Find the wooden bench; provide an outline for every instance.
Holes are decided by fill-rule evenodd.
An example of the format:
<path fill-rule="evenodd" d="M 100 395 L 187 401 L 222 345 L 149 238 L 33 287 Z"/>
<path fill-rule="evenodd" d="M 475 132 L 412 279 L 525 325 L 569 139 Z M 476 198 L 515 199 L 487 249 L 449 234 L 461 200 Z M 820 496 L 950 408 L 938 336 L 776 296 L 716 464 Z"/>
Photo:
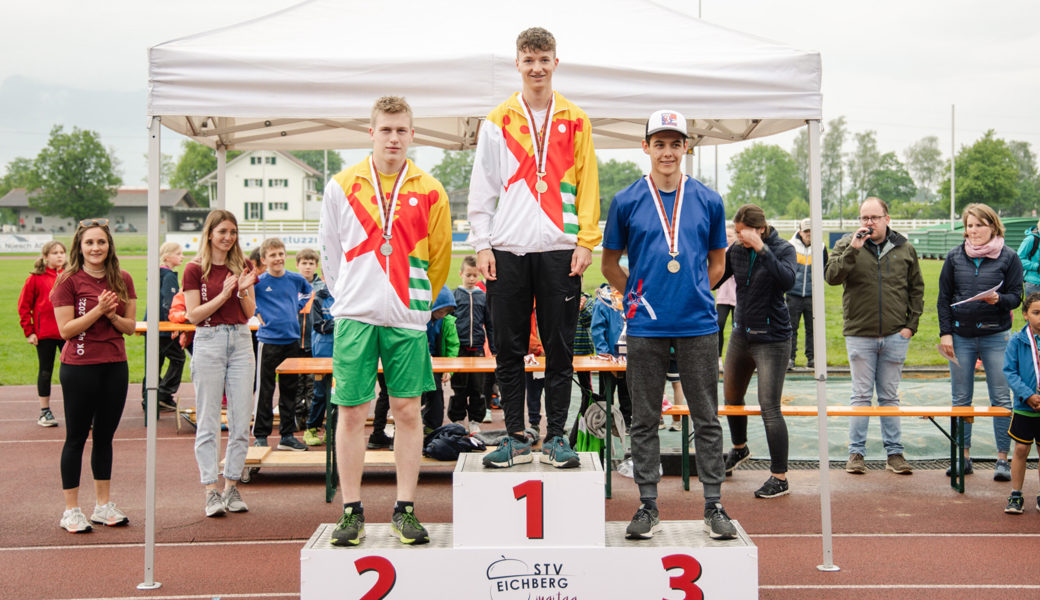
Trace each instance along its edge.
<path fill-rule="evenodd" d="M 326 502 L 331 502 L 334 496 L 336 485 L 337 462 L 334 450 L 335 442 L 336 406 L 329 401 L 326 405 L 326 449 L 323 461 L 316 459 L 296 459 L 299 464 L 276 464 L 267 461 L 282 461 L 277 452 L 267 454 L 255 467 L 268 466 L 316 466 L 324 464 L 326 473 Z M 432 357 L 433 373 L 457 373 L 494 372 L 497 360 L 493 357 Z M 285 359 L 275 370 L 280 374 L 312 374 L 317 380 L 332 373 L 332 357 L 298 357 Z M 573 366 L 575 371 L 625 371 L 625 364 L 586 356 L 574 357 Z M 394 464 L 392 452 L 366 452 L 366 464 Z M 545 371 L 545 357 L 539 357 L 537 363 L 524 367 L 527 372 Z M 453 461 L 436 461 L 424 458 L 423 464 L 455 465 Z M 377 455 L 371 460 L 387 462 L 369 462 L 369 454 Z M 607 497 L 609 498 L 609 474 L 608 470 Z M 298 455 L 308 454 L 292 452 Z"/>
<path fill-rule="evenodd" d="M 968 406 L 964 407 L 944 406 L 862 406 L 828 405 L 825 412 L 827 417 L 878 417 L 887 416 L 928 418 L 950 441 L 951 465 L 955 466 L 951 471 L 951 486 L 960 493 L 964 493 L 964 423 L 972 422 L 977 417 L 999 417 L 1012 415 L 1011 409 L 989 406 Z M 680 416 L 682 432 L 682 474 L 684 489 L 689 491 L 689 408 L 683 404 L 666 409 L 663 414 Z M 721 405 L 718 411 L 719 416 L 748 416 L 761 415 L 761 407 L 753 405 Z M 788 405 L 780 407 L 783 416 L 819 416 L 818 406 L 810 405 Z M 946 431 L 934 418 L 947 417 L 951 419 L 950 433 Z"/>

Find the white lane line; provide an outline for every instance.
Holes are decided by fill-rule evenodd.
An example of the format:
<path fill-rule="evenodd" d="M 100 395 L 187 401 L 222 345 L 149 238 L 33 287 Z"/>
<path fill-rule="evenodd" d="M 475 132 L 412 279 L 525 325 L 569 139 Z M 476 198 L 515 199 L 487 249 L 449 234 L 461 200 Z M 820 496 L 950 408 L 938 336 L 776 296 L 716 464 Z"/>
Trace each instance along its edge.
<path fill-rule="evenodd" d="M 307 539 L 297 540 L 272 540 L 266 541 L 260 540 L 220 541 L 198 542 L 183 542 L 157 543 L 155 547 L 166 548 L 210 546 L 236 546 L 281 544 L 302 545 L 306 544 Z M 83 550 L 143 548 L 145 543 L 118 543 L 116 544 L 97 544 L 75 545 L 7 547 L 0 548 L 0 552 L 22 551 Z"/>
<path fill-rule="evenodd" d="M 37 440 L 32 439 L 24 440 L 0 440 L 0 444 L 22 444 L 45 443 L 64 443 L 64 438 L 59 439 Z M 182 435 L 170 437 L 156 437 L 157 441 L 172 441 L 181 440 L 194 442 L 195 438 L 194 435 Z M 115 438 L 112 442 L 140 442 L 147 441 L 147 438 L 143 437 L 139 438 Z M 88 437 L 88 443 L 91 441 Z"/>
<path fill-rule="evenodd" d="M 867 585 L 760 585 L 759 589 L 782 590 L 851 590 L 874 589 L 880 590 L 891 589 L 951 589 L 960 590 L 983 589 L 1018 590 L 1027 590 L 1040 589 L 1040 585 L 1023 584 L 1019 585 L 1013 584 L 887 584 L 877 584 Z"/>
<path fill-rule="evenodd" d="M 300 593 L 296 592 L 258 592 L 254 594 L 196 594 L 188 596 L 110 596 L 103 598 L 71 598 L 68 600 L 221 600 L 225 598 L 300 598 Z"/>
<path fill-rule="evenodd" d="M 987 533 L 933 533 L 921 532 L 919 533 L 850 533 L 832 534 L 837 538 L 887 537 L 896 538 L 916 537 L 939 538 L 954 537 L 958 538 L 969 537 L 1008 537 L 1031 538 L 1040 538 L 1040 533 L 1005 533 L 1001 532 Z M 748 534 L 752 539 L 761 538 L 820 538 L 821 534 L 808 533 L 804 534 Z"/>

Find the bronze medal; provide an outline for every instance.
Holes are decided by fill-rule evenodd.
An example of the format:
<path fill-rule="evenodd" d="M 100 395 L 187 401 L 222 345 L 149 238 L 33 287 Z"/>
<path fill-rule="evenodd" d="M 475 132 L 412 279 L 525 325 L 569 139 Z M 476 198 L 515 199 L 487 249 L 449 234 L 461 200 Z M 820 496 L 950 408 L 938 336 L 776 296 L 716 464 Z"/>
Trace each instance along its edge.
<path fill-rule="evenodd" d="M 544 193 L 549 189 L 547 184 L 544 180 L 540 179 L 536 182 L 535 188 L 538 193 Z"/>

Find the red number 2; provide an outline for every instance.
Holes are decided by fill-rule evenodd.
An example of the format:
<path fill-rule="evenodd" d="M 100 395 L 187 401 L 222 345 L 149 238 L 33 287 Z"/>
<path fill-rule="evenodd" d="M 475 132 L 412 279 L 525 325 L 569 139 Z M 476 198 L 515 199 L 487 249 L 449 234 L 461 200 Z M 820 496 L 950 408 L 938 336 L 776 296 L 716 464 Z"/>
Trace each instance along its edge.
<path fill-rule="evenodd" d="M 513 488 L 515 500 L 527 498 L 526 523 L 526 535 L 528 539 L 543 539 L 543 522 L 544 518 L 543 509 L 543 484 L 541 480 L 532 480 L 521 483 Z"/>
<path fill-rule="evenodd" d="M 662 564 L 665 570 L 680 569 L 680 574 L 669 577 L 669 583 L 670 589 L 684 592 L 683 600 L 703 600 L 703 592 L 695 583 L 700 577 L 702 573 L 702 568 L 698 561 L 691 556 L 682 554 L 675 554 L 662 557 Z"/>
<path fill-rule="evenodd" d="M 389 560 L 380 556 L 367 556 L 354 561 L 359 576 L 371 571 L 377 572 L 378 577 L 374 585 L 360 600 L 383 600 L 392 590 L 396 582 L 396 570 Z"/>

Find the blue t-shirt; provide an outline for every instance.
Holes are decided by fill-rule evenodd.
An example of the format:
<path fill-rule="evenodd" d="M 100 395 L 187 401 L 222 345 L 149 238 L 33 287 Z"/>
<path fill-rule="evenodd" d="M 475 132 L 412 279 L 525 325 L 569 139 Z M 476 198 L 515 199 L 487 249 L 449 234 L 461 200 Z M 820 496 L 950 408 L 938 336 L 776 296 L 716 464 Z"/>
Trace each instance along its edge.
<path fill-rule="evenodd" d="M 281 276 L 277 278 L 266 272 L 260 276 L 255 286 L 257 312 L 264 322 L 257 332 L 257 337 L 261 342 L 273 344 L 287 344 L 300 340 L 301 334 L 298 313 L 306 305 L 311 293 L 311 286 L 303 276 L 295 272 L 287 271 Z"/>
<path fill-rule="evenodd" d="M 666 238 L 655 206 L 655 202 L 644 177 L 618 192 L 611 203 L 604 233 L 603 248 L 628 251 L 629 275 L 623 301 L 628 323 L 627 334 L 642 337 L 683 337 L 707 335 L 718 331 L 714 297 L 711 292 L 707 272 L 707 258 L 709 250 L 726 249 L 725 211 L 720 195 L 693 178 L 685 177 L 684 200 L 680 216 L 678 255 L 680 270 L 676 273 L 668 272 L 667 265 L 671 259 Z M 670 222 L 676 192 L 661 194 L 666 213 Z"/>

